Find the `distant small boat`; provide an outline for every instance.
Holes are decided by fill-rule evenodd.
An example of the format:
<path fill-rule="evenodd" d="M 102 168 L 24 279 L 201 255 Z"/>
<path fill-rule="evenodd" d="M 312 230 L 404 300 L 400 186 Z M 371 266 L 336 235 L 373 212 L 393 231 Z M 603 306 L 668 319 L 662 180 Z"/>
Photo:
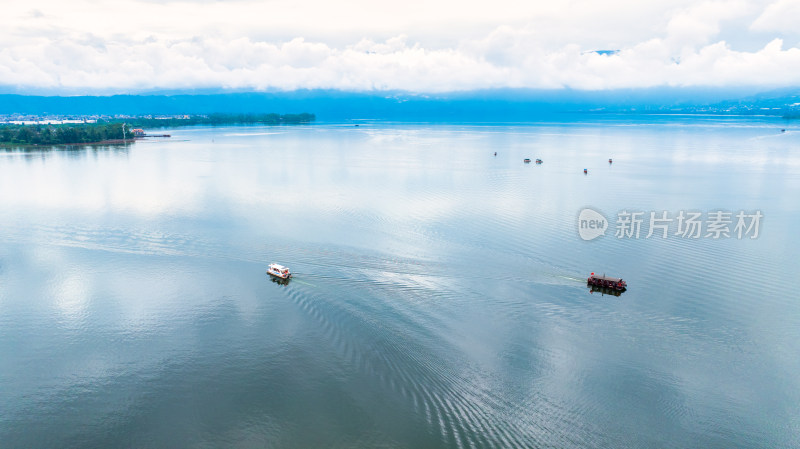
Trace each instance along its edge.
<path fill-rule="evenodd" d="M 613 163 L 613 160 L 610 158 L 609 157 L 608 163 L 611 164 Z"/>
<path fill-rule="evenodd" d="M 537 164 L 542 164 L 543 161 L 540 159 L 536 159 L 535 162 Z"/>
<path fill-rule="evenodd" d="M 583 170 L 584 174 L 588 174 L 588 170 L 586 169 Z"/>
<path fill-rule="evenodd" d="M 292 276 L 288 267 L 285 267 L 276 263 L 271 263 L 266 272 L 270 275 L 282 279 L 288 279 Z"/>
<path fill-rule="evenodd" d="M 787 131 L 785 129 L 781 129 L 781 132 L 784 133 Z"/>
<path fill-rule="evenodd" d="M 530 163 L 531 161 L 531 159 L 527 158 L 525 160 L 524 158 L 524 163 Z"/>

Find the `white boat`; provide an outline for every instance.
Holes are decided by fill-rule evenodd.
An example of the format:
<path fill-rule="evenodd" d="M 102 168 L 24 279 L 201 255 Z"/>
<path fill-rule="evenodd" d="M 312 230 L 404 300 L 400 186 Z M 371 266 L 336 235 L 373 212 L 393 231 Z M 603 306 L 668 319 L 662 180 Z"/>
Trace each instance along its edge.
<path fill-rule="evenodd" d="M 292 276 L 288 267 L 285 267 L 276 263 L 271 263 L 268 268 L 266 272 L 270 275 L 282 279 L 288 279 Z"/>

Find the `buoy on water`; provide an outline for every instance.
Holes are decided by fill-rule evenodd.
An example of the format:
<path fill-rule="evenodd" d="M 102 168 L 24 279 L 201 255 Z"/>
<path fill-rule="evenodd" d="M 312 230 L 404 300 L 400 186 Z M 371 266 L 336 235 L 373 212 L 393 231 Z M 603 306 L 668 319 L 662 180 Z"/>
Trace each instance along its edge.
<path fill-rule="evenodd" d="M 586 169 L 582 170 L 584 171 L 584 174 L 588 174 L 588 170 Z"/>
<path fill-rule="evenodd" d="M 611 164 L 613 163 L 613 160 L 610 158 L 609 157 L 608 163 Z"/>

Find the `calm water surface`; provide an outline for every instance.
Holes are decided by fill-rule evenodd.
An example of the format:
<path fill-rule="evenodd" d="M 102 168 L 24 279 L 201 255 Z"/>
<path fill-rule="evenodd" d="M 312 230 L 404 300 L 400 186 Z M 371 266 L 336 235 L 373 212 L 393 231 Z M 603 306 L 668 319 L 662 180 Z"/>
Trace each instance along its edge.
<path fill-rule="evenodd" d="M 800 303 L 798 299 L 800 196 L 800 129 L 780 120 L 673 117 L 602 117 L 510 126 L 383 124 L 170 129 L 173 138 L 138 142 L 131 146 L 0 152 L 0 446 L 11 448 L 98 447 L 453 448 L 555 447 L 560 448 L 800 447 Z M 614 237 L 618 211 L 654 211 L 762 211 L 758 238 L 646 238 L 646 222 L 639 239 Z M 612 224 L 605 236 L 589 242 L 579 239 L 577 215 L 584 206 L 603 212 Z M 584 279 L 592 271 L 625 277 L 630 289 L 619 297 L 588 291 Z M 290 266 L 296 276 L 287 286 L 271 282 L 264 269 L 273 260 Z M 521 163 L 524 157 L 544 159 L 543 165 Z"/>

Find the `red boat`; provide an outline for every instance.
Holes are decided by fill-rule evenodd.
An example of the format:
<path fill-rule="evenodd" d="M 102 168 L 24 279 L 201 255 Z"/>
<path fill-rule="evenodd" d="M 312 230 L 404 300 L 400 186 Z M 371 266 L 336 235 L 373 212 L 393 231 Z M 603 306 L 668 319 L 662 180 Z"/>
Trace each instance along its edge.
<path fill-rule="evenodd" d="M 595 275 L 595 273 L 591 273 L 591 274 L 587 280 L 587 284 L 591 286 L 611 289 L 613 290 L 622 291 L 626 290 L 627 286 L 626 282 L 620 278 L 609 277 L 604 275 Z"/>

